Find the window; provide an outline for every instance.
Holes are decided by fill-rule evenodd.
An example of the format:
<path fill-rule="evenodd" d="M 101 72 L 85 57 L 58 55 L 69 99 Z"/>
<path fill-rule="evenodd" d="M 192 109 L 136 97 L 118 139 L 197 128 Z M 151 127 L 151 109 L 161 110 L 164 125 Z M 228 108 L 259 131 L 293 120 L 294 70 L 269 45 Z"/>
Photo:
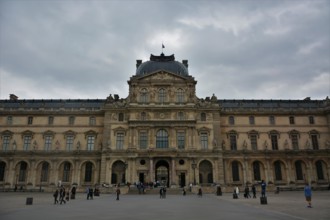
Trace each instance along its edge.
<path fill-rule="evenodd" d="M 27 167 L 27 163 L 25 162 L 20 162 L 19 174 L 18 179 L 19 182 L 25 182 L 26 178 Z"/>
<path fill-rule="evenodd" d="M 178 120 L 184 120 L 184 113 L 182 112 L 178 112 Z"/>
<path fill-rule="evenodd" d="M 275 174 L 275 180 L 279 181 L 282 180 L 282 176 L 281 163 L 280 161 L 276 161 L 274 164 Z"/>
<path fill-rule="evenodd" d="M 260 169 L 260 163 L 259 161 L 255 161 L 254 163 L 253 161 L 253 170 L 254 180 L 258 180 L 259 181 L 261 180 Z"/>
<path fill-rule="evenodd" d="M 145 112 L 142 112 L 141 115 L 141 120 L 146 120 L 147 118 L 147 116 Z"/>
<path fill-rule="evenodd" d="M 271 125 L 275 125 L 275 117 L 273 116 L 269 116 L 269 124 Z"/>
<path fill-rule="evenodd" d="M 176 93 L 177 101 L 179 103 L 184 103 L 184 90 L 182 89 L 178 89 Z"/>
<path fill-rule="evenodd" d="M 70 176 L 71 164 L 69 162 L 65 162 L 63 168 L 63 182 L 69 182 L 70 180 Z"/>
<path fill-rule="evenodd" d="M 161 88 L 158 93 L 158 99 L 159 103 L 164 103 L 166 100 L 166 93 L 165 89 Z"/>
<path fill-rule="evenodd" d="M 293 116 L 290 116 L 289 118 L 289 122 L 291 125 L 296 123 L 295 122 L 295 121 Z"/>
<path fill-rule="evenodd" d="M 84 181 L 86 182 L 90 182 L 92 181 L 93 165 L 91 162 L 87 162 L 85 166 L 85 176 Z"/>
<path fill-rule="evenodd" d="M 143 88 L 141 91 L 140 96 L 140 102 L 145 103 L 149 102 L 148 101 L 148 93 L 147 89 Z"/>
<path fill-rule="evenodd" d="M 318 160 L 320 161 L 317 161 L 315 165 L 316 165 L 317 177 L 318 180 L 324 180 L 324 176 L 323 169 L 322 161 Z"/>
<path fill-rule="evenodd" d="M 118 121 L 124 121 L 124 114 L 123 113 L 119 113 Z"/>
<path fill-rule="evenodd" d="M 148 146 L 148 138 L 147 131 L 140 131 L 139 138 L 139 145 L 141 149 L 146 149 Z"/>
<path fill-rule="evenodd" d="M 253 116 L 249 116 L 249 123 L 250 125 L 254 125 L 255 123 L 255 117 Z"/>
<path fill-rule="evenodd" d="M 73 135 L 70 135 L 66 136 L 66 150 L 68 151 L 72 151 L 73 149 L 74 136 Z"/>
<path fill-rule="evenodd" d="M 24 151 L 28 151 L 31 145 L 32 136 L 26 135 L 25 137 L 24 135 L 23 142 L 23 149 Z"/>
<path fill-rule="evenodd" d="M 206 132 L 201 132 L 200 136 L 201 140 L 201 148 L 204 149 L 208 149 L 208 133 Z"/>
<path fill-rule="evenodd" d="M 70 116 L 69 119 L 69 125 L 74 125 L 75 119 L 75 117 L 74 116 Z"/>
<path fill-rule="evenodd" d="M 314 121 L 314 117 L 313 116 L 309 116 L 309 124 L 314 124 L 315 122 Z"/>
<path fill-rule="evenodd" d="M 44 147 L 45 151 L 50 151 L 52 146 L 52 136 L 47 135 L 46 137 L 45 135 L 45 140 Z"/>
<path fill-rule="evenodd" d="M 257 142 L 257 135 L 255 134 L 251 134 L 250 137 L 250 141 L 252 150 L 257 150 L 258 149 Z"/>
<path fill-rule="evenodd" d="M 87 138 L 87 150 L 90 151 L 94 150 L 95 138 L 96 137 L 92 135 L 88 135 Z"/>
<path fill-rule="evenodd" d="M 230 143 L 230 149 L 233 150 L 237 150 L 237 135 L 235 134 L 231 134 L 229 135 Z"/>
<path fill-rule="evenodd" d="M 233 181 L 238 181 L 240 180 L 239 175 L 239 163 L 237 161 L 233 161 L 232 164 L 232 175 Z"/>
<path fill-rule="evenodd" d="M 30 116 L 28 118 L 28 125 L 32 125 L 33 123 L 33 118 L 34 117 Z"/>
<path fill-rule="evenodd" d="M 5 177 L 5 173 L 6 163 L 1 161 L 0 162 L 0 182 L 3 182 Z"/>
<path fill-rule="evenodd" d="M 295 162 L 296 178 L 298 180 L 304 180 L 302 167 L 302 163 L 301 161 L 297 161 Z"/>
<path fill-rule="evenodd" d="M 234 125 L 235 123 L 234 116 L 229 116 L 229 117 L 228 121 L 229 119 L 229 123 L 230 125 Z"/>
<path fill-rule="evenodd" d="M 118 132 L 116 136 L 116 149 L 123 149 L 124 145 L 124 133 L 120 132 Z"/>
<path fill-rule="evenodd" d="M 13 123 L 13 117 L 12 116 L 8 116 L 7 119 L 7 125 L 12 125 Z"/>
<path fill-rule="evenodd" d="M 6 135 L 2 137 L 3 139 L 2 146 L 2 150 L 5 151 L 9 150 L 10 138 L 10 136 Z"/>
<path fill-rule="evenodd" d="M 292 146 L 294 150 L 298 150 L 299 149 L 298 138 L 298 134 L 291 134 L 291 140 Z"/>
<path fill-rule="evenodd" d="M 177 132 L 177 143 L 178 149 L 184 149 L 185 147 L 185 133 L 183 132 Z"/>
<path fill-rule="evenodd" d="M 158 131 L 156 135 L 156 148 L 168 148 L 168 134 L 166 130 L 162 129 Z"/>
<path fill-rule="evenodd" d="M 96 118 L 93 116 L 89 118 L 89 123 L 91 126 L 95 126 L 96 124 Z"/>
<path fill-rule="evenodd" d="M 49 116 L 48 119 L 48 125 L 53 125 L 54 121 L 54 117 L 53 116 Z"/>
<path fill-rule="evenodd" d="M 319 149 L 318 140 L 318 135 L 316 134 L 312 134 L 311 137 L 312 142 L 312 146 L 314 150 L 318 150 Z"/>
<path fill-rule="evenodd" d="M 41 177 L 41 182 L 46 182 L 48 181 L 48 177 L 49 165 L 47 162 L 43 162 L 41 171 L 41 175 L 40 179 Z"/>
<path fill-rule="evenodd" d="M 206 113 L 201 113 L 201 121 L 206 121 Z"/>
<path fill-rule="evenodd" d="M 272 150 L 278 150 L 278 135 L 274 134 L 273 134 L 269 137 L 271 137 L 271 140 Z"/>

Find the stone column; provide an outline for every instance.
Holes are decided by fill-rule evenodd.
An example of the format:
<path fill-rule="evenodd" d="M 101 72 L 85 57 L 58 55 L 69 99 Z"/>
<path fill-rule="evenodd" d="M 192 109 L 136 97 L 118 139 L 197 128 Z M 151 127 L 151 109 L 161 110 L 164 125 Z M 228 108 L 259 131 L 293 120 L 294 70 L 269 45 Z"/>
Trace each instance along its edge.
<path fill-rule="evenodd" d="M 150 170 L 149 177 L 151 182 L 154 182 L 155 181 L 154 177 L 155 179 L 154 167 L 153 158 L 150 157 L 150 160 L 149 167 L 150 165 L 149 170 Z"/>
<path fill-rule="evenodd" d="M 171 185 L 176 184 L 176 180 L 175 182 L 176 178 L 176 173 L 175 162 L 174 158 L 171 158 Z"/>

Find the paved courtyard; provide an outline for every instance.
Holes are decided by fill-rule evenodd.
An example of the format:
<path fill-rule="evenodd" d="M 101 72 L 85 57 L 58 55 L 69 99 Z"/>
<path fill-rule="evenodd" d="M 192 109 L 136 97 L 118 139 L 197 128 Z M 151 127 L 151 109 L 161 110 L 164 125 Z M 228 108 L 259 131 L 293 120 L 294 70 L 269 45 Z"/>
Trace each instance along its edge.
<path fill-rule="evenodd" d="M 119 201 L 115 201 L 115 194 L 104 194 L 99 197 L 94 197 L 94 200 L 86 200 L 85 194 L 78 194 L 76 200 L 71 200 L 64 205 L 54 205 L 51 193 L 42 193 L 0 192 L 0 220 L 6 220 L 29 219 L 40 220 L 76 219 L 83 220 L 113 219 L 124 220 L 149 220 L 153 219 L 162 220 L 179 220 L 187 219 L 191 220 L 204 219 L 235 219 L 254 220 L 256 219 L 279 220 L 283 219 L 330 220 L 330 191 L 317 191 L 313 192 L 313 208 L 306 208 L 303 192 L 282 192 L 278 194 L 269 193 L 268 198 L 268 205 L 261 205 L 259 199 L 247 199 L 241 198 L 233 200 L 231 194 L 227 193 L 222 196 L 218 196 L 211 194 L 205 194 L 202 198 L 198 198 L 197 195 L 167 195 L 167 199 L 159 199 L 159 196 L 155 194 L 147 195 L 122 195 Z M 25 205 L 26 197 L 33 197 L 33 205 Z"/>

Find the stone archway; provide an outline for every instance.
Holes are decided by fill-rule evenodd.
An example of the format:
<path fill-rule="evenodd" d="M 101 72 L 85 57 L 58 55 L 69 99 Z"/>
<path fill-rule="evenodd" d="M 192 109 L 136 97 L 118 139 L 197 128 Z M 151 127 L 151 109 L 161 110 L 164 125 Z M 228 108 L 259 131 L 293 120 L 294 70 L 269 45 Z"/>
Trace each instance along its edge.
<path fill-rule="evenodd" d="M 117 161 L 113 163 L 112 167 L 111 184 L 125 184 L 126 182 L 126 166 L 124 162 L 120 161 Z"/>
<path fill-rule="evenodd" d="M 161 160 L 157 162 L 155 168 L 155 180 L 161 184 L 162 186 L 166 186 L 169 187 L 170 180 L 169 163 L 165 160 Z"/>
<path fill-rule="evenodd" d="M 204 160 L 199 165 L 199 181 L 201 185 L 209 185 L 213 183 L 213 168 L 211 162 Z"/>

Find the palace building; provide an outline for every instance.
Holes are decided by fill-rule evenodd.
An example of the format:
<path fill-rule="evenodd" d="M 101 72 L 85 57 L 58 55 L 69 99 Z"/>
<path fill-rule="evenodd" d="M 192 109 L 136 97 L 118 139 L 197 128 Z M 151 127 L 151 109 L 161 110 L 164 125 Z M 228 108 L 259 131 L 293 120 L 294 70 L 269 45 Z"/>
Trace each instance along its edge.
<path fill-rule="evenodd" d="M 226 191 L 232 191 L 232 186 L 243 186 L 265 180 L 268 186 L 303 186 L 305 182 L 311 183 L 313 187 L 323 187 L 329 184 L 330 162 L 330 101 L 328 97 L 323 100 L 312 100 L 308 98 L 301 100 L 239 100 L 219 99 L 214 95 L 200 99 L 196 94 L 197 82 L 188 70 L 188 60 L 176 61 L 174 55 L 166 56 L 162 53 L 159 57 L 152 54 L 149 61 L 137 60 L 135 74 L 128 80 L 129 90 L 126 99 L 111 94 L 105 99 L 25 100 L 11 94 L 9 99 L 0 100 L 0 189 L 12 189 L 16 186 L 28 189 L 41 189 L 51 192 L 59 183 L 67 187 L 76 186 L 82 191 L 87 186 L 124 184 L 140 182 L 147 183 L 156 181 L 169 187 L 182 187 L 190 184 L 208 187 L 219 185 Z"/>

